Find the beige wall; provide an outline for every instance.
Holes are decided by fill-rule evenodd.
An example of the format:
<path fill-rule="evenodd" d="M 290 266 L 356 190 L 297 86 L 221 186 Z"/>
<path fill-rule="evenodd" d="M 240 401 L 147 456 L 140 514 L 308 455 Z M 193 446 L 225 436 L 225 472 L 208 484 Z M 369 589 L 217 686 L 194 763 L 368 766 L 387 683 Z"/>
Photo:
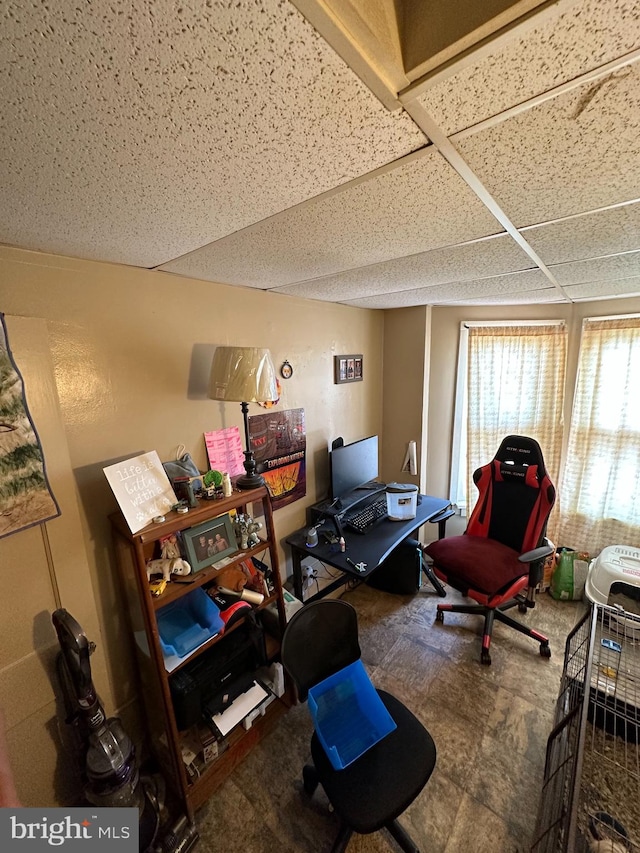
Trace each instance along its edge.
<path fill-rule="evenodd" d="M 81 620 L 95 607 L 100 626 L 90 619 L 85 630 L 104 649 L 106 668 L 98 667 L 97 687 L 110 711 L 124 712 L 135 726 L 135 680 L 129 656 L 129 641 L 113 558 L 108 515 L 118 508 L 101 469 L 109 462 L 154 449 L 163 461 L 172 458 L 179 444 L 184 444 L 201 468 L 206 468 L 203 431 L 242 424 L 239 404 L 222 404 L 205 398 L 206 375 L 214 346 L 221 344 L 270 346 L 277 367 L 287 358 L 295 369 L 292 379 L 282 381 L 281 409 L 304 407 L 307 433 L 307 498 L 275 512 L 276 531 L 280 540 L 305 522 L 305 507 L 327 492 L 327 447 L 338 434 L 348 441 L 381 431 L 383 313 L 185 279 L 169 275 L 0 247 L 0 310 L 7 315 L 43 319 L 68 452 L 71 494 L 77 498 L 82 555 L 73 554 L 67 569 L 70 579 L 60 603 Z M 0 700 L 8 712 L 12 757 L 20 765 L 19 792 L 28 806 L 55 802 L 52 774 L 24 755 L 29 733 L 34 744 L 46 737 L 46 727 L 55 727 L 51 687 L 42 676 L 37 696 L 15 686 L 13 653 L 7 648 L 0 674 Z M 4 580 L 2 614 L 21 612 L 26 633 L 35 630 L 38 618 L 48 620 L 57 600 L 50 592 L 43 600 L 41 572 L 34 572 L 32 541 L 38 530 L 16 533 L 7 540 L 12 558 L 0 564 Z M 364 381 L 346 385 L 333 385 L 333 355 L 355 351 L 364 355 Z M 54 538 L 64 519 L 46 524 Z M 62 571 L 62 555 L 56 555 L 51 571 Z M 282 574 L 287 574 L 285 550 L 281 548 Z M 36 652 L 35 640 L 20 656 Z M 259 406 L 251 406 L 250 415 L 265 412 Z M 53 651 L 50 631 L 44 643 Z M 1 637 L 5 646 L 11 642 L 6 631 Z"/>
<path fill-rule="evenodd" d="M 47 464 L 47 478 L 62 514 L 57 519 L 6 536 L 0 540 L 0 573 L 2 577 L 2 595 L 0 599 L 0 706 L 4 709 L 10 751 L 18 790 L 24 803 L 34 804 L 70 799 L 77 791 L 76 778 L 69 773 L 62 743 L 67 733 L 58 716 L 55 665 L 58 646 L 51 620 L 51 612 L 63 603 L 75 616 L 98 646 L 93 662 L 97 683 L 106 684 L 105 657 L 84 543 L 74 480 L 56 392 L 46 321 L 5 315 L 8 337 L 15 362 L 19 367 L 28 408 L 36 427 Z"/>
<path fill-rule="evenodd" d="M 428 380 L 428 358 L 429 346 L 428 333 L 431 308 L 426 307 L 385 311 L 384 337 L 385 341 L 383 373 L 383 426 L 381 438 L 382 455 L 381 478 L 386 482 L 397 481 L 421 485 L 420 477 L 401 472 L 408 443 L 414 439 L 417 443 L 419 458 L 426 424 L 426 407 L 425 392 Z"/>

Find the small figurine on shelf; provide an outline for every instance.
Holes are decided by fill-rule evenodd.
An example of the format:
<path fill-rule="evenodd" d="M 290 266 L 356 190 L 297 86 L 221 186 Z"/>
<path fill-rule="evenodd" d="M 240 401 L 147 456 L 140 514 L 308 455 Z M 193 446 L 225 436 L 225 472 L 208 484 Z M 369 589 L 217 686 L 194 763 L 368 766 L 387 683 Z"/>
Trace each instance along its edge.
<path fill-rule="evenodd" d="M 248 526 L 248 547 L 253 547 L 260 543 L 260 539 L 258 535 L 258 531 L 262 529 L 263 526 L 261 522 L 252 521 Z"/>
<path fill-rule="evenodd" d="M 223 476 L 221 472 L 216 470 L 210 470 L 203 475 L 203 485 L 202 496 L 208 500 L 217 499 L 223 497 Z"/>
<path fill-rule="evenodd" d="M 224 473 L 223 476 L 222 485 L 223 493 L 225 497 L 231 497 L 233 490 L 231 481 L 229 473 Z"/>
<path fill-rule="evenodd" d="M 233 522 L 233 527 L 237 542 L 239 548 L 244 549 L 248 548 L 248 540 L 247 523 L 245 519 L 248 517 L 242 513 L 237 513 L 234 521 Z"/>
<path fill-rule="evenodd" d="M 261 542 L 257 534 L 258 530 L 262 529 L 262 523 L 254 521 L 248 514 L 238 513 L 234 525 L 234 530 L 239 548 L 245 550 Z"/>
<path fill-rule="evenodd" d="M 179 534 L 174 533 L 160 539 L 161 557 L 164 559 L 172 559 L 179 558 L 182 556 L 179 539 Z"/>
<path fill-rule="evenodd" d="M 181 558 L 163 558 L 159 559 L 154 559 L 147 561 L 146 566 L 147 578 L 149 581 L 152 575 L 161 574 L 164 581 L 169 581 L 172 574 L 184 576 L 191 573 L 191 568 L 190 564 Z"/>

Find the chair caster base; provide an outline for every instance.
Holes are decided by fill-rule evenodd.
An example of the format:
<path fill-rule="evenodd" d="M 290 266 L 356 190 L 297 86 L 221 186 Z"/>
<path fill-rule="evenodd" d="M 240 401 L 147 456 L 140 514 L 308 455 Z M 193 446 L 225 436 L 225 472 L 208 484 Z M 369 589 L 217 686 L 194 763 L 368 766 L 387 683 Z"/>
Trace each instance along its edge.
<path fill-rule="evenodd" d="M 436 617 L 435 615 L 436 622 L 444 623 L 444 612 L 438 609 L 436 611 Z"/>
<path fill-rule="evenodd" d="M 492 665 L 491 664 L 491 657 L 489 651 L 485 649 L 484 648 L 481 652 L 481 664 L 488 666 Z"/>
<path fill-rule="evenodd" d="M 550 647 L 548 643 L 545 643 L 540 645 L 540 655 L 545 658 L 547 658 L 547 659 L 551 657 L 551 651 Z"/>

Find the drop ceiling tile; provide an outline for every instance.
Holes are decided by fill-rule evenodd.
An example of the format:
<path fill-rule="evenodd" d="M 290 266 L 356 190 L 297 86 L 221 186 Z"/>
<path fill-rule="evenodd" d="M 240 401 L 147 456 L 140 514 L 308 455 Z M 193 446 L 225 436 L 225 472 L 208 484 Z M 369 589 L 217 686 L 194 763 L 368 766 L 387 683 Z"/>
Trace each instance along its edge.
<path fill-rule="evenodd" d="M 518 228 L 638 198 L 640 194 L 640 64 L 625 67 L 602 83 L 584 85 L 488 128 L 457 141 L 456 145 L 464 158 Z"/>
<path fill-rule="evenodd" d="M 640 249 L 640 203 L 636 202 L 567 219 L 522 230 L 523 236 L 540 257 L 545 264 L 549 265 L 627 252 Z"/>
<path fill-rule="evenodd" d="M 558 302 L 566 302 L 556 288 L 552 287 L 500 294 L 486 294 L 478 296 L 464 296 L 460 294 L 445 301 L 433 302 L 428 292 L 431 288 L 426 288 L 416 291 L 405 291 L 355 299 L 345 300 L 344 304 L 362 308 L 377 309 L 390 309 L 432 304 L 437 306 L 452 305 L 471 305 L 494 304 L 504 305 L 517 304 L 532 304 Z"/>
<path fill-rule="evenodd" d="M 394 291 L 406 291 L 427 286 L 459 281 L 479 279 L 488 276 L 528 269 L 532 266 L 531 260 L 509 236 L 505 235 L 462 245 L 438 249 L 309 281 L 273 288 L 277 292 L 326 301 L 340 301 Z"/>
<path fill-rule="evenodd" d="M 0 13 L 5 60 L 0 67 L 0 104 L 3 117 L 0 144 L 6 178 L 0 200 L 3 215 L 0 240 L 30 248 L 151 267 L 197 248 L 396 159 L 425 144 L 425 137 L 402 110 L 390 114 L 287 0 L 213 0 L 207 3 L 187 0 L 177 5 L 169 0 L 114 0 L 108 4 L 66 3 L 63 15 L 58 5 L 7 0 Z"/>
<path fill-rule="evenodd" d="M 519 304 L 535 304 L 566 303 L 568 300 L 562 296 L 556 288 L 553 287 L 534 291 L 528 291 L 507 296 L 501 296 L 499 295 L 460 300 L 447 304 L 470 305 L 501 305 L 505 306 Z"/>
<path fill-rule="evenodd" d="M 565 291 L 572 301 L 606 299 L 636 296 L 640 295 L 640 276 L 614 280 L 604 280 L 587 282 L 565 287 Z"/>
<path fill-rule="evenodd" d="M 410 293 L 416 304 L 428 304 L 435 305 L 454 304 L 469 299 L 479 299 L 492 297 L 503 298 L 508 302 L 512 295 L 545 288 L 553 286 L 542 271 L 536 269 L 504 275 L 424 287 L 409 291 L 402 291 L 402 295 Z M 394 298 L 399 294 L 388 294 Z"/>
<path fill-rule="evenodd" d="M 318 277 L 404 255 L 410 255 L 437 247 L 468 241 L 503 231 L 501 226 L 468 186 L 433 146 L 407 158 L 394 168 L 383 170 L 367 179 L 284 212 L 165 265 L 160 269 L 203 279 L 265 288 Z"/>
<path fill-rule="evenodd" d="M 545 15 L 540 18 L 541 23 L 502 47 L 430 88 L 418 99 L 448 135 L 459 131 L 607 63 L 640 47 L 640 5 L 626 0 L 582 0 L 573 4 L 561 15 Z"/>
<path fill-rule="evenodd" d="M 617 280 L 640 276 L 640 252 L 632 252 L 624 254 L 550 266 L 550 270 L 558 282 L 562 285 L 571 285 L 589 282 L 613 282 Z"/>

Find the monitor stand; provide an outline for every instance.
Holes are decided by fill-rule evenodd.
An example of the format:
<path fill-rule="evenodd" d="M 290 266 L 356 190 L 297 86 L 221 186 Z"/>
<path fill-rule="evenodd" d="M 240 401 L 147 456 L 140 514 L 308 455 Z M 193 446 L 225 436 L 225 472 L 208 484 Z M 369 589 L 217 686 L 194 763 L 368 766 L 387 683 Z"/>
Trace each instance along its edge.
<path fill-rule="evenodd" d="M 376 481 L 371 482 L 358 487 L 340 498 L 336 505 L 340 512 L 343 513 L 353 508 L 359 504 L 384 491 L 386 487 L 386 484 Z"/>

